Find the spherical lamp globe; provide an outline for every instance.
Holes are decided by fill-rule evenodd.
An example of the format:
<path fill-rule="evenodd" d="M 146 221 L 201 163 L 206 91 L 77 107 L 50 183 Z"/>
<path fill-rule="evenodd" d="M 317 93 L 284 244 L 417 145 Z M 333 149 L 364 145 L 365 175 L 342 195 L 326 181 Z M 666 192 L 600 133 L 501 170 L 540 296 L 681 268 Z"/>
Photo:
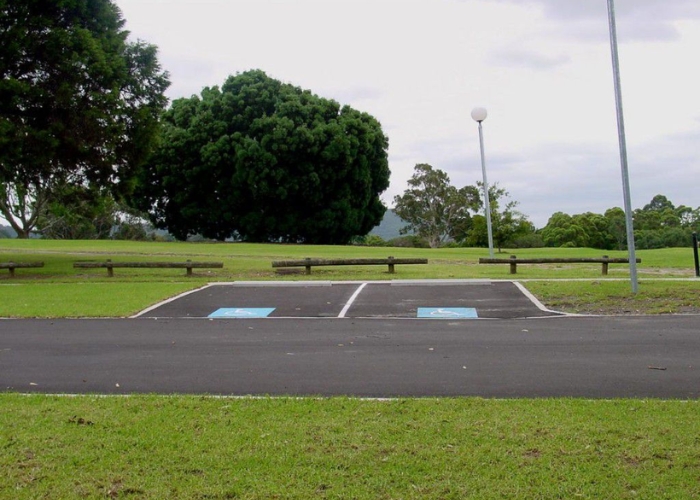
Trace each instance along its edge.
<path fill-rule="evenodd" d="M 471 116 L 475 121 L 480 122 L 484 121 L 486 119 L 487 115 L 487 111 L 485 108 L 481 107 L 475 107 L 471 112 Z"/>

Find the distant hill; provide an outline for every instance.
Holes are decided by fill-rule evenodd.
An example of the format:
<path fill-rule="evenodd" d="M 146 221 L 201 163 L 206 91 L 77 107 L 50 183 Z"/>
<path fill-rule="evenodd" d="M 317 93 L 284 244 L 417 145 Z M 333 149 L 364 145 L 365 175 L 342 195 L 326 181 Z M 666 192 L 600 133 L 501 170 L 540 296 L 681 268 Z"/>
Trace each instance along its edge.
<path fill-rule="evenodd" d="M 375 235 L 380 237 L 386 241 L 402 236 L 399 231 L 408 224 L 400 218 L 392 209 L 387 210 L 381 223 L 370 231 L 369 235 Z M 406 234 L 414 234 L 410 232 Z"/>
<path fill-rule="evenodd" d="M 14 238 L 16 237 L 16 233 L 12 227 L 3 225 L 0 225 L 0 239 L 5 238 Z"/>

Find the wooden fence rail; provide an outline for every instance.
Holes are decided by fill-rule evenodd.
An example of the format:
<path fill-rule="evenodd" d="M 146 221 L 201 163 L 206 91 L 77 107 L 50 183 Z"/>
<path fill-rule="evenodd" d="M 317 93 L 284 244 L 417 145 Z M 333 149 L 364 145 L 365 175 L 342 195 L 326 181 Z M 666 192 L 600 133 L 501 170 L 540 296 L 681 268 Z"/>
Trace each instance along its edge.
<path fill-rule="evenodd" d="M 428 264 L 428 259 L 405 258 L 401 258 L 387 257 L 389 258 L 361 259 L 314 259 L 308 258 L 301 260 L 275 261 L 271 263 L 273 268 L 305 267 L 307 274 L 311 274 L 311 268 L 317 266 L 338 266 L 361 265 L 388 265 L 388 273 L 395 273 L 395 265 L 399 265 Z"/>
<path fill-rule="evenodd" d="M 8 269 L 10 274 L 11 279 L 15 277 L 15 269 L 20 268 L 39 268 L 44 267 L 44 262 L 0 262 L 0 269 Z"/>
<path fill-rule="evenodd" d="M 510 274 L 517 274 L 517 264 L 552 264 L 575 263 L 600 263 L 602 267 L 602 275 L 608 275 L 608 268 L 609 264 L 618 263 L 629 263 L 629 259 L 625 258 L 611 258 L 607 256 L 603 256 L 600 258 L 588 258 L 584 257 L 578 258 L 518 258 L 514 255 L 511 255 L 510 258 L 479 258 L 479 264 L 510 264 Z M 641 264 L 641 259 L 637 257 L 636 262 Z"/>
<path fill-rule="evenodd" d="M 113 269 L 117 268 L 185 268 L 187 276 L 192 276 L 192 269 L 197 268 L 223 268 L 223 262 L 195 262 L 188 260 L 184 262 L 114 262 L 109 259 L 103 262 L 85 261 L 87 262 L 74 262 L 73 268 L 107 268 L 109 278 L 114 276 Z"/>

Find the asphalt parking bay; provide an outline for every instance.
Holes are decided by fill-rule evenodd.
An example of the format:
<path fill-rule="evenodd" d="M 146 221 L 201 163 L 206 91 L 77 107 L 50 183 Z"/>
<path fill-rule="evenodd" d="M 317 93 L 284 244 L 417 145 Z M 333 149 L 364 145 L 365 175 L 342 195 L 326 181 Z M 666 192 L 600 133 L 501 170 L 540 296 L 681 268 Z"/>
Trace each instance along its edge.
<path fill-rule="evenodd" d="M 547 310 L 519 284 L 513 282 L 480 280 L 467 281 L 443 280 L 438 281 L 344 282 L 247 282 L 215 284 L 187 293 L 143 311 L 136 317 L 153 318 L 198 318 L 221 319 L 287 318 L 400 318 L 460 320 L 521 318 L 555 316 L 560 313 Z"/>

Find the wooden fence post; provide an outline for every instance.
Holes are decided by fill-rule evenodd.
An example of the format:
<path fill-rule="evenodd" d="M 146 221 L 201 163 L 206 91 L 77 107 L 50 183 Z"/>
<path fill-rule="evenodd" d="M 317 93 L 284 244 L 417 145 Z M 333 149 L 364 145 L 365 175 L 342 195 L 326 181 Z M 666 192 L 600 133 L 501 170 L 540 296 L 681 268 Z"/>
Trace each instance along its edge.
<path fill-rule="evenodd" d="M 510 258 L 511 259 L 510 266 L 510 274 L 516 274 L 517 272 L 517 262 L 514 260 L 517 258 L 516 255 L 511 255 Z"/>

